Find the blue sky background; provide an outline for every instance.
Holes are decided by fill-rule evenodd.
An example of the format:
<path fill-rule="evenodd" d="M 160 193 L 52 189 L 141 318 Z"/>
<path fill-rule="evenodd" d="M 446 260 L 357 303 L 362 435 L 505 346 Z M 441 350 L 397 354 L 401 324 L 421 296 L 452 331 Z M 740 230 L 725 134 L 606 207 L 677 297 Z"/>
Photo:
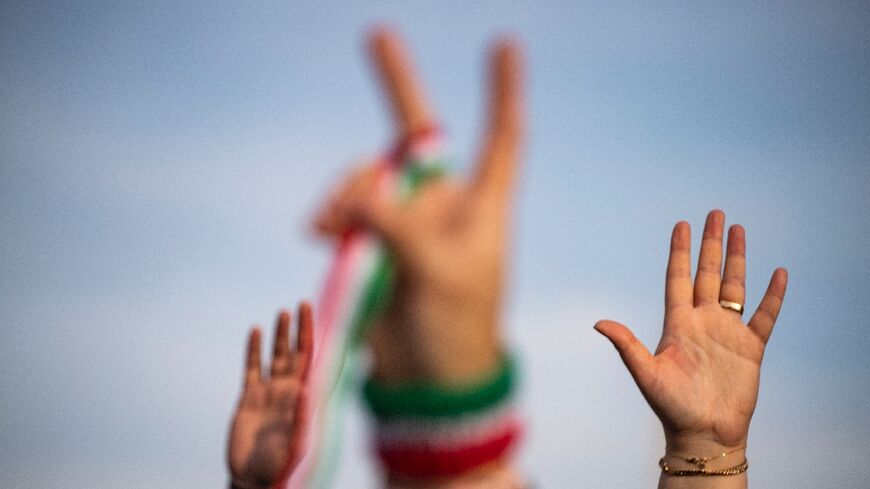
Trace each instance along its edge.
<path fill-rule="evenodd" d="M 505 324 L 512 342 L 526 363 L 524 398 L 531 426 L 521 465 L 543 487 L 651 487 L 664 444 L 654 418 L 608 343 L 590 328 L 602 316 L 625 321 L 652 348 L 659 337 L 667 241 L 674 221 L 686 219 L 699 231 L 706 211 L 717 206 L 748 229 L 748 307 L 754 309 L 775 266 L 789 267 L 792 283 L 767 355 L 749 449 L 750 479 L 754 487 L 866 487 L 870 446 L 870 301 L 866 287 L 870 265 L 870 8 L 863 2 L 622 3 L 412 2 L 6 2 L 0 6 L 0 484 L 4 487 L 220 487 L 226 480 L 224 449 L 228 419 L 238 393 L 244 332 L 251 323 L 270 324 L 278 308 L 317 294 L 331 253 L 305 231 L 313 208 L 355 158 L 373 154 L 390 142 L 391 124 L 361 46 L 365 30 L 375 22 L 391 22 L 404 32 L 451 138 L 458 172 L 467 171 L 480 131 L 486 44 L 503 30 L 522 40 L 529 66 L 529 136 L 516 215 L 512 289 Z M 362 414 L 353 409 L 337 487 L 375 487 Z"/>

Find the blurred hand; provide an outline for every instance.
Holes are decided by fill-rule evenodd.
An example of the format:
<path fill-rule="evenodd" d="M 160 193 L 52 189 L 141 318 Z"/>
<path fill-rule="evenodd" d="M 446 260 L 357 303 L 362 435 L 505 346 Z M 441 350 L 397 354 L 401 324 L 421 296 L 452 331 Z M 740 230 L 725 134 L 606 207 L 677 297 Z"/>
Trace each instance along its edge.
<path fill-rule="evenodd" d="M 305 432 L 308 428 L 308 415 L 304 398 L 307 386 L 307 375 L 312 353 L 312 321 L 310 305 L 303 303 L 299 306 L 298 317 L 297 345 L 295 350 L 291 349 L 289 342 L 290 314 L 282 310 L 277 320 L 274 346 L 269 376 L 265 377 L 262 372 L 260 349 L 261 331 L 256 327 L 251 330 L 248 343 L 243 391 L 231 427 L 228 446 L 228 462 L 234 486 L 242 489 L 255 488 L 268 488 L 291 472 L 301 460 Z"/>
<path fill-rule="evenodd" d="M 375 357 L 375 375 L 387 381 L 422 379 L 443 382 L 458 382 L 494 368 L 501 353 L 499 314 L 505 278 L 505 256 L 515 169 L 519 155 L 521 128 L 520 58 L 517 47 L 508 41 L 495 46 L 490 61 L 490 95 L 488 124 L 476 170 L 468 183 L 446 178 L 426 184 L 412 200 L 403 203 L 376 190 L 380 174 L 374 166 L 359 170 L 344 182 L 316 218 L 316 227 L 323 235 L 336 236 L 358 225 L 381 237 L 397 263 L 394 298 L 369 338 Z M 436 126 L 398 36 L 381 29 L 371 36 L 370 49 L 395 113 L 400 136 L 409 137 Z"/>
<path fill-rule="evenodd" d="M 787 273 L 783 268 L 775 271 L 762 301 L 747 325 L 739 313 L 721 306 L 719 300 L 745 304 L 745 231 L 740 225 L 734 225 L 729 229 L 725 265 L 722 275 L 722 241 L 725 215 L 716 209 L 707 216 L 694 287 L 690 270 L 690 231 L 688 223 L 680 222 L 674 228 L 668 265 L 665 297 L 666 307 L 662 338 L 653 356 L 624 325 L 611 321 L 601 321 L 594 327 L 613 343 L 644 396 L 663 424 L 669 453 L 705 456 L 742 449 L 746 445 L 750 421 L 757 401 L 760 367 L 765 348 L 780 309 L 786 289 Z"/>

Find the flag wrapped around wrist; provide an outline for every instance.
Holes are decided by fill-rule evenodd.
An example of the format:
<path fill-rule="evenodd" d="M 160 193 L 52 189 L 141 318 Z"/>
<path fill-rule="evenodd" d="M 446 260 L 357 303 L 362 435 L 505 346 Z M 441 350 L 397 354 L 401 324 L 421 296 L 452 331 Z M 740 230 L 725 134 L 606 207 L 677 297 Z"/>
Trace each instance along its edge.
<path fill-rule="evenodd" d="M 514 394 L 516 383 L 516 369 L 512 357 L 504 355 L 495 370 L 477 379 L 472 379 L 460 386 L 449 386 L 426 382 L 411 383 L 398 385 L 384 385 L 372 378 L 365 384 L 364 395 L 366 402 L 376 419 L 375 449 L 388 477 L 424 481 L 458 476 L 476 468 L 502 460 L 511 453 L 521 434 L 521 424 L 514 405 Z"/>
<path fill-rule="evenodd" d="M 358 358 L 357 351 L 366 329 L 389 299 L 392 291 L 393 263 L 380 240 L 369 231 L 354 228 L 340 238 L 317 308 L 315 319 L 315 348 L 307 400 L 312 417 L 311 430 L 306 439 L 305 456 L 293 472 L 282 478 L 273 488 L 329 488 L 337 462 L 342 410 L 347 393 L 352 384 Z M 428 179 L 439 176 L 444 172 L 443 145 L 440 131 L 433 127 L 409 136 L 379 160 L 379 191 L 394 195 L 399 199 L 411 198 L 416 190 Z"/>

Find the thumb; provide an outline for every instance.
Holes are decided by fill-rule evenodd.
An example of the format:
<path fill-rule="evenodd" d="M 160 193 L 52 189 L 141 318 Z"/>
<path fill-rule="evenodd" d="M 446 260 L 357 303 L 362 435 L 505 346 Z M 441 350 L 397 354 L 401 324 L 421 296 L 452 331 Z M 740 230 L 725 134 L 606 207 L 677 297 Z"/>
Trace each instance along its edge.
<path fill-rule="evenodd" d="M 617 350 L 628 370 L 639 386 L 645 383 L 645 381 L 649 374 L 653 357 L 649 351 L 634 335 L 629 328 L 620 323 L 609 320 L 602 320 L 595 324 L 594 329 L 608 339 Z"/>

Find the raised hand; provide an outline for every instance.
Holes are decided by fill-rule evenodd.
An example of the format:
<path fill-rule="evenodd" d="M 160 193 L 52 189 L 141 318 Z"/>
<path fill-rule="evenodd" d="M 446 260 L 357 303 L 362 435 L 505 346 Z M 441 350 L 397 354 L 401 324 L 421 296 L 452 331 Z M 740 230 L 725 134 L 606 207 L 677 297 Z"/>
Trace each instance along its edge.
<path fill-rule="evenodd" d="M 260 346 L 261 330 L 256 327 L 251 330 L 248 341 L 243 390 L 231 427 L 228 446 L 228 461 L 232 479 L 232 487 L 240 489 L 269 488 L 287 475 L 295 468 L 302 456 L 303 439 L 308 428 L 308 415 L 304 398 L 307 386 L 307 375 L 312 355 L 312 318 L 310 305 L 302 302 L 298 311 L 298 326 L 296 348 L 291 350 L 289 338 L 291 318 L 289 312 L 282 310 L 277 320 L 271 367 L 268 377 L 262 373 Z"/>
<path fill-rule="evenodd" d="M 499 42 L 491 54 L 489 117 L 476 171 L 468 183 L 446 178 L 426 185 L 411 201 L 401 203 L 376 191 L 379 176 L 375 167 L 363 168 L 350 177 L 315 219 L 317 228 L 326 235 L 338 235 L 355 225 L 377 233 L 387 245 L 397 262 L 395 293 L 379 327 L 374 328 L 369 339 L 374 351 L 376 375 L 388 381 L 422 379 L 448 383 L 458 382 L 495 367 L 502 350 L 498 332 L 500 303 L 504 286 L 509 212 L 522 129 L 519 51 L 511 42 Z M 400 136 L 405 137 L 436 126 L 399 38 L 387 30 L 378 30 L 369 40 L 372 56 L 390 100 Z"/>
<path fill-rule="evenodd" d="M 624 326 L 612 321 L 601 321 L 594 327 L 613 343 L 644 396 L 663 424 L 667 443 L 667 455 L 683 459 L 694 456 L 720 457 L 725 452 L 739 463 L 746 445 L 750 421 L 757 401 L 760 367 L 765 348 L 780 309 L 786 289 L 787 273 L 784 269 L 776 269 L 757 311 L 746 324 L 737 310 L 745 303 L 745 230 L 737 224 L 729 229 L 724 274 L 722 270 L 722 244 L 725 215 L 716 209 L 707 217 L 694 285 L 691 277 L 690 254 L 690 228 L 686 222 L 677 223 L 673 232 L 666 281 L 664 326 L 662 336 L 654 355 Z"/>

